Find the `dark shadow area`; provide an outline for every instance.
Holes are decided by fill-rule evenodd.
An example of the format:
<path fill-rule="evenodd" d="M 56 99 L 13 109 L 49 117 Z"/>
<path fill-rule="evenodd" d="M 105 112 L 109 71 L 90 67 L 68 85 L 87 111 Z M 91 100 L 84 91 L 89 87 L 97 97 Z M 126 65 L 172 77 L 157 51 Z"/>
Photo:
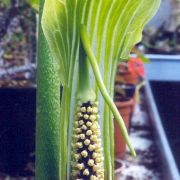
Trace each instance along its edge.
<path fill-rule="evenodd" d="M 35 93 L 36 95 L 35 89 L 31 88 L 16 89 L 10 88 L 2 88 L 0 91 L 0 150 L 0 166 L 1 172 L 4 172 L 14 176 L 19 175 L 23 176 L 31 175 L 30 171 L 27 170 L 27 164 L 34 161 L 34 156 L 32 157 L 31 153 L 34 152 L 35 146 L 35 106 L 36 102 Z"/>
<path fill-rule="evenodd" d="M 180 171 L 180 153 L 179 155 L 180 149 L 180 82 L 165 82 L 155 81 L 151 81 L 151 87 L 154 97 L 164 128 L 173 153 L 177 164 Z"/>

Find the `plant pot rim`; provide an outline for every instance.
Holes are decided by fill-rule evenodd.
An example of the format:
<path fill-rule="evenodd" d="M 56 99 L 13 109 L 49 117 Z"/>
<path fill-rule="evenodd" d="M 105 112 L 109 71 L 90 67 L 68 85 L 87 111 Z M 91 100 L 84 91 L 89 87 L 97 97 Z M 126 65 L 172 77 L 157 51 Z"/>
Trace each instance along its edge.
<path fill-rule="evenodd" d="M 125 167 L 126 166 L 124 161 L 120 159 L 115 158 L 115 163 L 117 163 L 121 165 L 121 166 L 115 169 L 115 175 L 118 175 Z"/>
<path fill-rule="evenodd" d="M 135 88 L 136 86 L 136 84 L 126 83 L 118 83 L 116 84 L 115 85 L 115 86 L 120 87 L 126 89 Z"/>
<path fill-rule="evenodd" d="M 124 107 L 131 106 L 134 102 L 133 98 L 128 98 L 130 99 L 126 98 L 128 99 L 123 101 L 119 100 L 120 101 L 115 100 L 115 103 L 117 107 Z"/>
<path fill-rule="evenodd" d="M 28 86 L 20 87 L 16 87 L 12 86 L 14 87 L 0 87 L 0 90 L 4 91 L 7 90 L 7 91 L 20 90 L 20 91 L 23 90 L 27 90 L 36 89 L 36 86 Z"/>

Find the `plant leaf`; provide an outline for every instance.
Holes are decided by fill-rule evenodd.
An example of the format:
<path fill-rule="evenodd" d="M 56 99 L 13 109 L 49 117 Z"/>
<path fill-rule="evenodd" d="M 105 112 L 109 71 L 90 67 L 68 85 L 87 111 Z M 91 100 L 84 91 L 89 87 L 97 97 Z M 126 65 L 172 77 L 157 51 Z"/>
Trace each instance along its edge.
<path fill-rule="evenodd" d="M 120 59 L 127 59 L 129 55 L 129 53 L 132 49 L 135 44 L 141 41 L 142 37 L 142 32 L 144 28 L 144 27 L 149 20 L 153 17 L 156 11 L 153 9 L 155 9 L 160 6 L 160 1 L 147 1 L 147 2 L 143 4 L 140 8 L 140 9 L 136 15 L 126 35 L 122 49 L 120 56 Z"/>
<path fill-rule="evenodd" d="M 38 13 L 39 9 L 39 0 L 27 0 L 27 1 Z"/>
<path fill-rule="evenodd" d="M 12 6 L 11 5 L 11 0 L 6 0 L 2 2 L 8 7 Z"/>

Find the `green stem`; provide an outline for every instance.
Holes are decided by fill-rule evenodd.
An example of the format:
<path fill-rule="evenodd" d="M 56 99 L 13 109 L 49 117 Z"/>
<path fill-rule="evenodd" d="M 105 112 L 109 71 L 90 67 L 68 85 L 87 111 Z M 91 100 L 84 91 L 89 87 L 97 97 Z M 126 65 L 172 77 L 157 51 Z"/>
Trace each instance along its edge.
<path fill-rule="evenodd" d="M 91 87 L 90 82 L 89 65 L 84 51 L 83 48 L 80 48 L 79 71 L 79 86 L 77 94 L 77 99 L 81 100 L 81 102 L 95 101 L 96 97 L 96 95 L 94 91 Z"/>
<path fill-rule="evenodd" d="M 67 164 L 68 146 L 67 140 L 68 134 L 68 124 L 70 113 L 71 112 L 67 110 L 70 109 L 70 102 L 71 94 L 70 94 L 67 86 L 63 86 L 63 90 L 61 104 L 60 121 L 60 125 L 61 129 L 60 132 L 60 136 L 61 138 L 59 142 L 60 146 L 60 154 L 59 152 L 60 158 L 60 179 L 65 179 L 67 176 L 66 171 L 67 173 Z"/>
<path fill-rule="evenodd" d="M 136 87 L 135 92 L 135 94 L 136 101 L 139 105 L 140 101 L 140 96 L 139 92 L 140 94 L 140 89 L 145 85 L 145 81 L 140 82 Z"/>
<path fill-rule="evenodd" d="M 37 108 L 36 131 L 36 180 L 47 180 L 51 179 L 55 180 L 59 180 L 59 158 L 60 126 L 60 87 L 59 78 L 56 70 L 54 66 L 53 61 L 50 56 L 49 49 L 43 33 L 41 27 L 41 23 L 42 8 L 44 4 L 44 0 L 40 0 L 40 13 L 39 28 L 38 51 L 37 74 Z"/>
<path fill-rule="evenodd" d="M 116 106 L 111 98 L 108 93 L 105 86 L 103 81 L 101 75 L 97 62 L 96 58 L 93 53 L 88 37 L 86 30 L 86 29 L 85 25 L 81 25 L 81 39 L 85 50 L 88 57 L 88 58 L 93 70 L 97 83 L 98 86 L 104 99 L 108 105 L 117 121 L 120 127 L 124 138 L 130 150 L 133 157 L 136 157 L 136 155 L 135 151 L 130 142 L 127 131 L 126 127 L 123 120 L 116 107 Z"/>
<path fill-rule="evenodd" d="M 113 180 L 115 179 L 114 176 L 115 176 L 114 169 L 115 169 L 114 164 L 115 166 L 114 157 L 114 121 L 110 121 L 110 142 L 111 152 L 111 156 L 112 172 L 112 178 Z M 110 86 L 110 91 L 111 93 L 110 95 L 113 99 L 114 95 L 114 88 L 115 82 L 114 84 L 115 78 L 115 77 L 117 66 L 117 62 L 114 62 L 112 65 L 112 73 L 110 78 L 110 82 L 112 82 Z M 113 115 L 111 112 L 109 119 L 113 119 Z"/>
<path fill-rule="evenodd" d="M 106 104 L 104 104 L 104 122 L 105 120 L 104 127 L 104 136 L 103 134 L 104 140 L 104 148 L 105 164 L 104 162 L 105 169 L 108 171 L 105 171 L 105 175 L 106 179 L 110 180 L 114 179 L 112 177 L 112 170 L 111 159 L 111 155 L 110 155 L 111 153 L 110 148 L 111 150 L 110 145 L 110 137 L 109 124 L 110 126 L 109 115 L 110 111 L 108 111 L 108 105 Z"/>

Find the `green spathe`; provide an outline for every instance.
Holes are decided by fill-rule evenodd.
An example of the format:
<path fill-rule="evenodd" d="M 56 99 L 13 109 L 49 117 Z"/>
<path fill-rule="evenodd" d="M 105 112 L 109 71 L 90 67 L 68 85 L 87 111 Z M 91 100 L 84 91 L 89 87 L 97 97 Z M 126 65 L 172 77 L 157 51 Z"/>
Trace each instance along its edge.
<path fill-rule="evenodd" d="M 59 179 L 59 156 L 60 148 L 59 144 L 60 140 L 60 97 L 59 89 L 60 85 L 58 74 L 52 60 L 47 42 L 45 38 L 40 25 L 39 26 L 38 52 L 37 73 L 37 95 L 36 130 L 36 173 L 35 175 L 37 180 L 48 180 L 52 179 L 57 180 Z M 40 14 L 41 18 L 42 8 L 45 0 L 42 0 L 41 3 Z"/>

